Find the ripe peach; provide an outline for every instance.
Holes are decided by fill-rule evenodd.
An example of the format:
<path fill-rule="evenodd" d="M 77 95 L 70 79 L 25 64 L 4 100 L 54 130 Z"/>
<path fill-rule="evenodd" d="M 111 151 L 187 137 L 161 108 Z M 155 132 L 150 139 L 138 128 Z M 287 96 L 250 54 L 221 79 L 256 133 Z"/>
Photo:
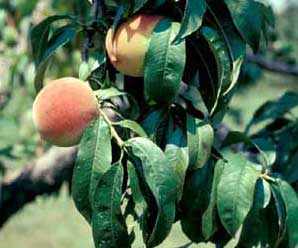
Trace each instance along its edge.
<path fill-rule="evenodd" d="M 50 82 L 40 91 L 35 100 L 33 106 L 33 119 L 34 123 L 41 135 L 41 137 L 53 144 L 58 146 L 62 146 L 66 147 L 78 144 L 83 133 L 88 124 L 97 116 L 99 115 L 97 100 L 88 84 L 83 82 L 78 79 L 69 77 L 65 77 Z"/>
<path fill-rule="evenodd" d="M 108 55 L 114 67 L 125 75 L 137 77 L 142 77 L 144 74 L 144 63 L 145 55 L 147 51 L 149 44 L 150 37 L 153 30 L 157 24 L 163 17 L 156 15 L 149 15 L 141 14 L 135 16 L 127 22 L 120 25 L 115 34 L 112 41 L 112 29 L 109 29 L 107 34 L 105 43 Z"/>

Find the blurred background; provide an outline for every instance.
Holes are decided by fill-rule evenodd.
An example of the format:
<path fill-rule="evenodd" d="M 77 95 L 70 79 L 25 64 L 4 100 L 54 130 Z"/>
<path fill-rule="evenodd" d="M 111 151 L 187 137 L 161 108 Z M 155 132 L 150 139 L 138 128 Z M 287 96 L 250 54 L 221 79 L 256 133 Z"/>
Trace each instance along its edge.
<path fill-rule="evenodd" d="M 36 175 L 41 171 L 34 171 L 34 166 L 44 161 L 35 162 L 37 158 L 42 158 L 50 146 L 41 141 L 33 126 L 31 112 L 32 103 L 35 95 L 33 82 L 35 70 L 31 55 L 29 40 L 30 28 L 51 14 L 75 13 L 82 14 L 88 10 L 88 1 L 74 0 L 64 1 L 52 0 L 0 0 L 0 178 L 0 187 L 9 187 L 11 182 L 21 184 L 20 180 L 27 180 L 26 175 Z M 270 31 L 269 39 L 267 46 L 263 43 L 261 51 L 257 55 L 253 55 L 248 51 L 249 55 L 241 73 L 239 86 L 224 121 L 231 129 L 243 131 L 246 125 L 256 109 L 269 100 L 274 100 L 290 90 L 298 93 L 298 4 L 297 0 L 270 0 L 276 15 L 276 25 L 275 30 Z M 32 195 L 30 199 L 25 199 L 20 192 L 9 191 L 11 195 L 3 194 L 0 188 L 0 248 L 57 248 L 61 247 L 84 248 L 93 247 L 91 233 L 88 226 L 76 210 L 70 197 L 67 184 L 62 180 L 58 184 L 48 182 L 43 196 Z M 59 51 L 50 65 L 46 75 L 47 79 L 68 75 L 77 76 L 80 62 L 79 41 L 75 41 Z M 171 235 L 161 247 L 171 248 L 178 247 L 188 242 L 181 232 L 179 226 L 175 226 Z M 8 206 L 2 204 L 12 196 L 19 198 L 16 204 L 25 205 L 20 211 L 16 211 L 20 206 Z M 37 187 L 39 182 L 33 180 L 31 187 Z M 58 159 L 60 155 L 54 152 L 54 157 Z M 205 245 L 195 246 L 190 247 L 206 247 Z M 43 172 L 48 172 L 46 168 Z"/>

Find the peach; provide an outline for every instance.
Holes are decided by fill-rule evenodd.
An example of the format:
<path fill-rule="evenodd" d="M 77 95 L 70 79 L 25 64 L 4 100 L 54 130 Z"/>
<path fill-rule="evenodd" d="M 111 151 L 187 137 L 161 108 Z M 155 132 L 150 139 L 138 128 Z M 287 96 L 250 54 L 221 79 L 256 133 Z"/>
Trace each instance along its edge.
<path fill-rule="evenodd" d="M 42 138 L 55 145 L 64 147 L 71 146 L 78 144 L 85 129 L 91 121 L 99 115 L 97 100 L 92 90 L 87 83 L 83 82 L 78 79 L 69 77 L 65 77 L 49 82 L 38 94 L 33 105 L 33 120 Z"/>
<path fill-rule="evenodd" d="M 106 38 L 105 43 L 107 52 L 111 62 L 116 69 L 126 75 L 130 76 L 139 77 L 143 77 L 144 73 L 144 63 L 145 57 L 149 44 L 151 34 L 157 23 L 164 17 L 156 15 L 151 15 L 141 14 L 133 17 L 127 22 L 120 25 L 115 34 L 112 41 L 112 29 L 109 29 Z"/>

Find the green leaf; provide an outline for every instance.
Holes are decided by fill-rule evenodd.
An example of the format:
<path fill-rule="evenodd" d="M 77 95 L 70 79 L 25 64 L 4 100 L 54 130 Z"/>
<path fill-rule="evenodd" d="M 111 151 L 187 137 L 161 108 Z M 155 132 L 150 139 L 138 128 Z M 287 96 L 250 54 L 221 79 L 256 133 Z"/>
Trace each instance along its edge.
<path fill-rule="evenodd" d="M 116 30 L 123 15 L 125 11 L 125 6 L 124 6 L 121 4 L 118 8 L 116 14 L 113 19 L 114 20 L 111 29 L 112 27 L 113 33 Z M 113 35 L 112 38 L 113 40 Z"/>
<path fill-rule="evenodd" d="M 210 159 L 205 167 L 190 171 L 186 176 L 184 189 L 182 199 L 179 204 L 179 208 L 181 212 L 180 216 L 181 220 L 180 221 L 182 229 L 185 235 L 192 241 L 197 243 L 202 242 L 205 240 L 202 233 L 202 216 L 204 212 L 207 208 L 210 200 L 210 194 L 212 183 L 212 177 L 214 166 L 213 162 Z"/>
<path fill-rule="evenodd" d="M 217 98 L 213 107 L 213 109 L 216 107 L 217 103 L 219 97 L 221 92 L 229 88 L 231 84 L 232 77 L 231 72 L 232 74 L 232 61 L 229 52 L 228 48 L 226 45 L 225 41 L 218 31 L 214 29 L 205 26 L 201 28 L 201 33 L 208 43 L 209 46 L 213 53 L 217 63 L 218 73 L 218 77 L 219 75 L 218 81 Z"/>
<path fill-rule="evenodd" d="M 106 62 L 106 60 L 105 55 L 103 51 L 99 51 L 90 53 L 89 54 L 87 61 L 83 61 L 80 66 L 79 69 L 79 78 L 84 81 L 88 81 L 88 78 L 92 78 L 92 74 L 95 73 L 96 73 L 97 70 L 100 70 L 100 67 L 104 67 L 103 66 Z"/>
<path fill-rule="evenodd" d="M 181 24 L 181 26 L 179 32 L 175 38 L 173 42 L 179 42 L 186 37 L 199 29 L 202 23 L 203 17 L 206 10 L 206 0 L 187 0 L 183 18 Z"/>
<path fill-rule="evenodd" d="M 269 4 L 265 4 L 260 2 L 257 2 L 259 8 L 261 13 L 262 13 L 262 30 L 264 37 L 267 43 L 270 39 L 270 35 L 268 32 L 268 26 L 272 27 L 274 30 L 275 26 L 275 18 L 273 8 Z"/>
<path fill-rule="evenodd" d="M 148 1 L 149 0 L 133 0 L 134 4 L 134 8 L 133 13 L 134 13 L 141 9 Z"/>
<path fill-rule="evenodd" d="M 190 85 L 186 85 L 185 83 L 185 88 L 183 85 L 183 91 L 181 92 L 180 93 L 183 98 L 191 102 L 192 105 L 196 110 L 201 112 L 204 116 L 205 117 L 209 116 L 209 112 L 205 104 L 201 95 L 201 94 L 197 88 L 197 87 Z"/>
<path fill-rule="evenodd" d="M 217 104 L 220 91 L 220 83 L 221 83 L 220 79 L 222 71 L 221 65 L 218 67 L 217 61 L 215 57 L 216 54 L 210 49 L 210 46 L 206 39 L 200 34 L 198 41 L 189 40 L 187 52 L 187 56 L 193 61 L 196 61 L 196 67 L 198 68 L 199 86 L 199 90 L 206 106 L 211 115 Z M 189 66 L 193 65 L 189 63 Z"/>
<path fill-rule="evenodd" d="M 287 215 L 286 220 L 286 224 L 288 232 L 289 240 L 289 248 L 294 248 L 298 246 L 298 224 L 297 226 L 298 220 L 298 200 L 297 195 L 293 188 L 286 182 L 282 180 L 278 180 L 278 184 L 285 206 Z"/>
<path fill-rule="evenodd" d="M 263 3 L 258 2 L 259 6 L 261 9 L 263 13 L 263 17 L 268 25 L 274 28 L 276 23 L 275 16 L 273 8 L 273 6 L 269 5 L 271 4 L 266 5 Z"/>
<path fill-rule="evenodd" d="M 168 114 L 167 110 L 163 109 L 156 109 L 158 110 L 154 110 L 147 115 L 141 125 L 150 139 L 155 143 L 158 144 L 163 141 L 164 134 L 167 128 L 168 122 Z"/>
<path fill-rule="evenodd" d="M 34 80 L 34 84 L 36 92 L 37 93 L 41 90 L 43 86 L 43 82 L 46 70 L 47 70 L 48 65 L 50 61 L 50 58 L 48 58 L 48 59 L 41 62 L 36 69 L 36 72 Z"/>
<path fill-rule="evenodd" d="M 286 92 L 285 94 L 276 101 L 269 101 L 264 104 L 255 112 L 246 129 L 247 131 L 254 125 L 262 122 L 266 120 L 270 120 L 282 117 L 284 115 L 290 111 L 290 110 L 298 105 L 298 94 L 293 92 Z"/>
<path fill-rule="evenodd" d="M 90 74 L 90 71 L 88 63 L 85 61 L 83 61 L 80 66 L 79 69 L 79 79 L 85 81 L 87 80 Z"/>
<path fill-rule="evenodd" d="M 231 91 L 235 85 L 238 79 L 240 73 L 240 69 L 245 57 L 246 53 L 246 44 L 233 24 L 228 10 L 225 4 L 218 2 L 208 3 L 208 12 L 211 16 L 214 22 L 214 25 L 221 34 L 224 39 L 230 55 L 232 62 L 232 70 L 230 84 L 223 84 L 222 88 L 222 92 L 224 95 Z"/>
<path fill-rule="evenodd" d="M 47 44 L 47 47 L 45 51 L 43 59 L 46 59 L 50 57 L 54 54 L 57 49 L 63 46 L 70 41 L 75 37 L 76 31 L 73 25 L 67 25 L 62 27 L 61 27 L 55 31 L 49 40 Z"/>
<path fill-rule="evenodd" d="M 112 166 L 102 177 L 99 183 L 96 188 L 94 196 L 93 210 L 92 217 L 92 230 L 94 242 L 96 248 L 121 247 L 130 247 L 128 237 L 127 229 L 121 210 L 122 187 L 123 179 L 124 174 L 122 166 L 120 162 L 117 163 L 112 165 Z"/>
<path fill-rule="evenodd" d="M 283 179 L 290 183 L 295 183 L 298 179 L 298 172 L 297 174 L 298 169 L 297 165 L 298 153 L 298 145 L 297 141 L 298 129 L 298 121 L 291 121 L 287 118 L 282 118 L 274 121 L 267 126 L 264 130 L 260 130 L 260 135 L 264 137 L 273 136 L 276 146 L 277 154 L 277 159 L 275 163 L 275 168 L 276 166 L 277 171 L 281 173 Z"/>
<path fill-rule="evenodd" d="M 102 101 L 115 97 L 120 96 L 126 95 L 126 93 L 114 87 L 109 87 L 111 88 L 102 89 L 95 91 L 96 96 Z"/>
<path fill-rule="evenodd" d="M 287 165 L 285 169 L 284 167 L 283 174 L 283 178 L 289 183 L 294 183 L 298 181 L 298 168 L 297 164 L 298 158 L 298 151 L 291 157 L 290 161 L 287 161 Z"/>
<path fill-rule="evenodd" d="M 167 0 L 153 0 L 151 4 L 152 8 L 152 9 L 156 10 L 157 9 L 161 6 L 167 2 Z"/>
<path fill-rule="evenodd" d="M 223 172 L 224 167 L 224 163 L 221 159 L 215 166 L 213 181 L 212 185 L 211 198 L 207 209 L 204 213 L 202 217 L 202 232 L 206 240 L 207 240 L 218 230 L 217 221 L 217 210 L 216 206 L 217 198 L 217 189 L 220 178 Z"/>
<path fill-rule="evenodd" d="M 263 165 L 267 166 L 268 167 L 272 165 L 275 162 L 276 158 L 276 150 L 275 146 L 271 140 L 267 139 L 259 138 L 251 139 L 244 134 L 244 133 L 237 131 L 230 131 L 222 143 L 222 147 L 225 147 L 240 143 L 244 143 L 247 147 L 255 147 L 258 151 L 261 156 L 260 159 Z"/>
<path fill-rule="evenodd" d="M 256 138 L 254 139 L 253 140 L 254 145 L 255 144 L 257 148 L 260 152 L 261 157 L 260 158 L 261 163 L 266 165 L 269 166 L 273 165 L 276 160 L 276 155 L 277 157 L 276 150 L 274 143 L 269 139 L 261 138 Z"/>
<path fill-rule="evenodd" d="M 256 247 L 274 247 L 277 237 L 277 228 L 276 230 L 277 223 L 276 212 L 274 207 L 273 200 L 271 200 L 270 186 L 265 180 L 259 179 L 256 185 L 256 190 L 254 198 L 254 203 L 247 217 L 244 222 L 240 238 L 239 247 L 247 248 Z"/>
<path fill-rule="evenodd" d="M 250 146 L 250 145 L 254 145 L 251 139 L 243 133 L 239 131 L 230 131 L 227 135 L 223 141 L 221 145 L 222 148 L 225 147 L 240 143 L 243 143 Z"/>
<path fill-rule="evenodd" d="M 127 120 L 122 120 L 118 122 L 113 123 L 113 125 L 117 125 L 122 127 L 125 128 L 129 129 L 133 132 L 142 137 L 147 137 L 147 135 L 143 129 L 137 122 L 131 120 L 125 119 Z"/>
<path fill-rule="evenodd" d="M 286 232 L 286 210 L 283 198 L 280 190 L 278 186 L 279 185 L 271 184 L 270 185 L 272 194 L 274 201 L 278 219 L 278 228 L 277 243 L 281 242 L 285 236 Z"/>
<path fill-rule="evenodd" d="M 146 96 L 151 99 L 160 104 L 169 104 L 173 102 L 178 93 L 179 87 L 182 77 L 184 69 L 186 57 L 185 50 L 185 42 L 183 41 L 178 44 L 172 44 L 173 39 L 178 32 L 180 25 L 168 19 L 163 19 L 157 24 L 152 33 L 145 59 L 144 86 Z"/>
<path fill-rule="evenodd" d="M 262 24 L 262 17 L 257 2 L 250 0 L 225 0 L 225 2 L 230 11 L 233 21 L 239 32 L 243 38 L 251 47 L 255 52 L 258 50 L 260 41 Z"/>
<path fill-rule="evenodd" d="M 148 139 L 144 138 L 133 138 L 125 142 L 127 147 L 132 149 L 132 155 L 137 157 L 141 160 L 143 169 L 143 175 L 155 199 L 158 209 L 157 215 L 153 222 L 154 226 L 150 228 L 150 232 L 146 241 L 147 246 L 153 247 L 161 243 L 166 238 L 170 231 L 175 218 L 175 205 L 177 193 L 177 188 L 173 169 L 169 161 L 161 149 Z"/>
<path fill-rule="evenodd" d="M 44 57 L 45 52 L 46 50 L 49 37 L 50 29 L 50 25 L 54 22 L 59 20 L 72 19 L 72 17 L 68 15 L 55 15 L 47 18 L 41 22 L 33 28 L 30 35 L 32 50 L 33 57 L 36 65 L 37 65 L 41 62 Z"/>
<path fill-rule="evenodd" d="M 271 193 L 270 186 L 268 182 L 262 179 L 259 179 L 257 182 L 256 186 L 255 195 L 255 200 L 254 204 L 256 209 L 264 209 L 269 205 L 271 198 Z"/>
<path fill-rule="evenodd" d="M 133 165 L 129 160 L 127 164 L 130 182 L 131 192 L 132 190 L 132 195 L 135 205 L 135 210 L 139 217 L 142 215 L 147 207 L 147 204 L 142 194 L 139 181 L 136 170 L 135 169 Z"/>
<path fill-rule="evenodd" d="M 180 201 L 182 196 L 184 184 L 186 173 L 188 166 L 188 155 L 187 140 L 185 132 L 182 128 L 178 126 L 179 127 L 174 128 L 173 123 L 173 121 L 171 121 L 169 127 L 169 129 L 167 135 L 167 144 L 165 148 L 165 154 L 168 159 L 173 167 L 175 174 L 177 189 L 177 201 Z"/>
<path fill-rule="evenodd" d="M 244 221 L 253 203 L 255 187 L 256 182 L 258 178 L 258 173 L 254 167 L 256 166 L 248 161 L 243 155 L 239 154 L 235 154 L 228 156 L 228 160 L 224 167 L 223 173 L 220 179 L 217 190 L 217 206 L 219 215 L 222 223 L 230 235 L 234 236 L 237 231 L 241 225 Z"/>
<path fill-rule="evenodd" d="M 200 168 L 204 166 L 210 156 L 214 138 L 214 132 L 212 126 L 208 123 L 202 120 L 197 119 L 187 114 L 187 138 L 189 153 L 189 167 L 193 169 Z"/>
<path fill-rule="evenodd" d="M 50 39 L 48 41 L 48 35 L 47 33 L 47 38 L 42 41 L 40 39 L 40 42 L 44 42 L 40 45 L 40 47 L 36 53 L 35 63 L 36 67 L 36 74 L 34 84 L 35 82 L 35 88 L 37 92 L 43 87 L 43 80 L 46 69 L 50 59 L 57 49 L 63 46 L 74 38 L 76 32 L 73 26 L 71 25 L 66 25 L 56 30 Z M 45 29 L 50 29 L 48 25 Z M 31 41 L 34 42 L 36 41 Z"/>
<path fill-rule="evenodd" d="M 110 139 L 111 141 L 110 129 L 107 123 L 106 123 L 101 116 L 98 120 L 98 125 L 96 129 L 96 132 L 93 143 L 93 149 L 90 150 L 93 154 L 92 165 L 92 173 L 91 177 L 89 194 L 89 198 L 92 204 L 93 199 L 93 195 L 98 183 L 101 179 L 102 175 L 110 168 L 112 161 L 112 149 Z"/>
<path fill-rule="evenodd" d="M 85 131 L 81 140 L 76 162 L 75 164 L 72 181 L 72 195 L 76 206 L 79 211 L 86 219 L 89 223 L 91 220 L 91 205 L 95 189 L 102 176 L 110 167 L 112 158 L 111 157 L 111 149 L 109 128 L 105 122 L 100 118 L 92 123 Z"/>

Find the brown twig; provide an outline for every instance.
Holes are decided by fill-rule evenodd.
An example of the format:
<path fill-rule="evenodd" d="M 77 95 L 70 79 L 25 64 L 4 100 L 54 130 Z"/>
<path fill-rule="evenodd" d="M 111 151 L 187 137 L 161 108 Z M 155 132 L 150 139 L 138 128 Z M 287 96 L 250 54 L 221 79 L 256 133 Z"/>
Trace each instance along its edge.
<path fill-rule="evenodd" d="M 15 175 L 7 174 L 0 184 L 0 227 L 3 226 L 6 221 L 28 203 L 34 201 L 37 196 L 42 195 L 47 195 L 58 191 L 64 182 L 71 180 L 73 168 L 75 161 L 77 150 L 75 147 L 65 148 L 52 147 L 49 151 L 39 158 L 31 162 Z"/>
<path fill-rule="evenodd" d="M 92 3 L 92 8 L 91 12 L 92 12 L 93 21 L 90 26 L 88 26 L 85 30 L 85 38 L 81 48 L 81 56 L 83 61 L 87 61 L 89 57 L 89 49 L 93 47 L 93 40 L 96 30 L 96 21 L 98 18 L 103 16 L 105 12 L 104 1 L 102 0 L 93 0 Z"/>
<path fill-rule="evenodd" d="M 298 66 L 294 65 L 290 65 L 286 63 L 278 61 L 273 61 L 266 58 L 261 55 L 257 54 L 255 55 L 250 53 L 248 54 L 247 55 L 247 62 L 253 63 L 257 65 L 263 69 L 271 72 L 283 74 L 287 75 L 298 76 Z"/>

